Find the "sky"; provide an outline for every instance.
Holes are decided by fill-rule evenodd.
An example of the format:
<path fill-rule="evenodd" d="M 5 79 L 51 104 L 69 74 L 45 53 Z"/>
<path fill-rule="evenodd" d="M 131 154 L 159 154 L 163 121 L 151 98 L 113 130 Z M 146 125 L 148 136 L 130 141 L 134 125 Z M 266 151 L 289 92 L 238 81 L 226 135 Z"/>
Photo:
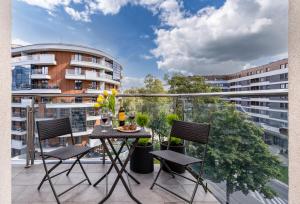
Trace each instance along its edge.
<path fill-rule="evenodd" d="M 203 75 L 220 74 L 230 74 L 248 68 L 264 64 L 287 57 L 288 0 L 13 0 L 12 43 L 19 44 L 50 43 L 67 43 L 83 45 L 103 50 L 113 56 L 123 65 L 124 73 L 123 88 L 138 87 L 143 84 L 143 78 L 149 73 L 161 79 L 166 74 L 180 73 L 188 75 L 199 74 Z"/>

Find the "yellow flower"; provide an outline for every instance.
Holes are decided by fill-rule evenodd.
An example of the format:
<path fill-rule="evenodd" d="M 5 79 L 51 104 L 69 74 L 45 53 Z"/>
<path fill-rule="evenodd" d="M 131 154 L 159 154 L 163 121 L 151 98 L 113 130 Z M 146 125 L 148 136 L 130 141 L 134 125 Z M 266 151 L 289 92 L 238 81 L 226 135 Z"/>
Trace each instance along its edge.
<path fill-rule="evenodd" d="M 103 93 L 104 97 L 106 98 L 109 94 L 107 90 L 104 90 Z"/>
<path fill-rule="evenodd" d="M 97 102 L 100 103 L 102 103 L 104 101 L 104 97 L 101 95 L 100 94 L 97 98 Z"/>
<path fill-rule="evenodd" d="M 99 108 L 102 106 L 98 103 L 95 103 L 94 106 L 94 108 L 98 109 Z"/>
<path fill-rule="evenodd" d="M 118 94 L 117 90 L 115 89 L 111 89 L 112 95 L 115 96 Z"/>

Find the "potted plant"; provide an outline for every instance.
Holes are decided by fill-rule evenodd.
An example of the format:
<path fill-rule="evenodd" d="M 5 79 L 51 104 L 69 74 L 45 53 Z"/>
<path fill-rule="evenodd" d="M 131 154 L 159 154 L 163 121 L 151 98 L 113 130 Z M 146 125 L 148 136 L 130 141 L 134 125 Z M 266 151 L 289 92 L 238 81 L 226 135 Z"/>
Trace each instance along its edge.
<path fill-rule="evenodd" d="M 170 133 L 168 137 L 168 138 L 170 141 L 169 148 L 169 150 L 184 154 L 185 153 L 185 149 L 184 144 L 182 139 L 175 137 L 173 134 L 170 140 Z M 180 165 L 176 164 L 172 162 L 166 161 L 171 170 L 177 173 L 184 173 L 185 171 L 184 167 Z M 179 120 L 179 119 L 178 115 L 174 114 L 168 114 L 166 117 L 166 121 L 169 127 L 170 128 L 171 128 L 174 122 L 174 120 Z M 168 141 L 164 141 L 162 142 L 161 143 L 161 147 L 160 145 L 161 150 L 167 150 L 168 146 Z M 164 171 L 168 171 L 168 170 L 163 164 L 162 168 Z"/>
<path fill-rule="evenodd" d="M 153 151 L 153 146 L 152 142 L 150 138 L 140 138 L 138 142 L 138 144 L 132 154 L 130 161 L 130 169 L 135 172 L 144 174 L 153 172 L 154 167 L 153 160 L 153 156 L 148 152 Z M 146 114 L 138 113 L 136 119 L 137 124 L 141 127 L 143 128 L 148 125 L 149 120 L 149 116 Z"/>

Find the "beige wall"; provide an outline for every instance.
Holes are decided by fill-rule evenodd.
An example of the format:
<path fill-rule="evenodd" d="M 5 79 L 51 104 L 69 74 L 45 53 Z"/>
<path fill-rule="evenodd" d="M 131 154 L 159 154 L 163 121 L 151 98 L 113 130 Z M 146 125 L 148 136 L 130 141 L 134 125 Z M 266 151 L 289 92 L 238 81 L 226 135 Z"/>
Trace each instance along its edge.
<path fill-rule="evenodd" d="M 11 203 L 11 178 L 10 155 L 10 143 L 11 145 L 10 136 L 10 125 L 11 121 L 10 117 L 11 113 L 11 90 L 10 92 L 11 84 L 11 79 L 10 56 L 10 37 L 11 27 L 10 14 L 11 16 L 10 0 L 1 0 L 0 3 L 0 60 L 1 64 L 0 69 L 0 122 L 1 126 L 0 131 L 0 191 L 0 204 L 7 204 Z"/>
<path fill-rule="evenodd" d="M 289 74 L 289 204 L 300 204 L 300 0 L 290 0 L 289 9 Z"/>

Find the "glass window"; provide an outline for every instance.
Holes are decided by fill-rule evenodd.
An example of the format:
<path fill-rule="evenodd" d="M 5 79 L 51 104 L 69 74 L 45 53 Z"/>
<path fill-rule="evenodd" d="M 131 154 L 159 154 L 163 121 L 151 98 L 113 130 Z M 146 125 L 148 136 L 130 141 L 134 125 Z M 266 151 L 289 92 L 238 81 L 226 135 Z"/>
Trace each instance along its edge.
<path fill-rule="evenodd" d="M 78 80 L 75 80 L 75 85 L 74 89 L 77 90 L 82 90 L 82 81 Z"/>
<path fill-rule="evenodd" d="M 12 72 L 12 90 L 26 89 L 30 89 L 31 87 L 31 79 L 30 77 L 31 69 L 30 65 L 27 65 L 23 66 L 17 66 L 13 67 Z"/>
<path fill-rule="evenodd" d="M 75 103 L 82 103 L 83 99 L 82 101 L 82 97 L 75 97 Z"/>

